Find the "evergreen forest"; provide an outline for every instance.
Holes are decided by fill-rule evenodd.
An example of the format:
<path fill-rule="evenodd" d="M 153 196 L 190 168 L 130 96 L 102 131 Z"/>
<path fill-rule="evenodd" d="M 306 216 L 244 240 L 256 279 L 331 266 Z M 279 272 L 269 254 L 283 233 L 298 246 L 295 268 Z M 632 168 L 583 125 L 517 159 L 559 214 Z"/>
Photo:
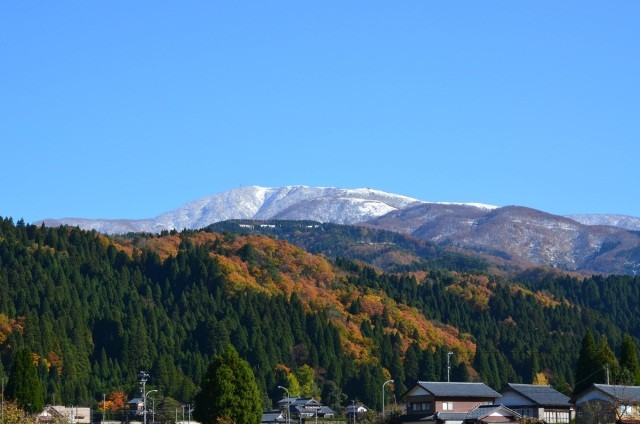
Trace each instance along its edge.
<path fill-rule="evenodd" d="M 362 250 L 362 229 L 342 226 L 322 227 L 325 239 L 297 234 L 302 243 L 280 237 L 233 230 L 231 226 L 195 231 L 169 232 L 112 237 L 71 227 L 48 228 L 0 217 L 0 378 L 10 381 L 12 365 L 28 350 L 36 365 L 45 403 L 94 406 L 107 394 L 123 391 L 129 398 L 139 395 L 137 376 L 142 369 L 149 373 L 149 386 L 182 405 L 193 401 L 210 362 L 230 345 L 251 365 L 266 411 L 284 395 L 278 386 L 290 387 L 292 395 L 313 396 L 339 411 L 354 398 L 376 410 L 381 408 L 381 384 L 394 378 L 393 397 L 397 400 L 418 380 L 482 381 L 498 391 L 508 382 L 548 383 L 567 393 L 585 382 L 605 378 L 597 368 L 580 365 L 588 351 L 594 362 L 607 355 L 611 381 L 638 382 L 616 359 L 637 350 L 640 334 L 640 277 L 623 276 L 573 276 L 546 269 L 517 274 L 497 271 L 482 260 L 430 246 L 379 234 L 375 249 Z M 402 246 L 404 254 L 387 252 L 389 245 Z"/>

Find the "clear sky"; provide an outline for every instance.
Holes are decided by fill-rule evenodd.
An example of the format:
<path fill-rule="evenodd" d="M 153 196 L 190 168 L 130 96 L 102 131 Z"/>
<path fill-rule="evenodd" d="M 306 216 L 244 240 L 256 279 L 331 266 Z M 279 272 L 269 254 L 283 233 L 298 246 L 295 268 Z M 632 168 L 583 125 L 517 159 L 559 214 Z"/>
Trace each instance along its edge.
<path fill-rule="evenodd" d="M 474 202 L 531 207 L 553 213 L 616 213 L 640 217 L 640 1 L 603 1 L 201 1 L 8 2 L 0 5 L 0 215 L 29 222 L 43 218 L 150 218 L 200 197 L 248 185 L 276 186 L 295 185 L 375 188 L 428 201 Z"/>

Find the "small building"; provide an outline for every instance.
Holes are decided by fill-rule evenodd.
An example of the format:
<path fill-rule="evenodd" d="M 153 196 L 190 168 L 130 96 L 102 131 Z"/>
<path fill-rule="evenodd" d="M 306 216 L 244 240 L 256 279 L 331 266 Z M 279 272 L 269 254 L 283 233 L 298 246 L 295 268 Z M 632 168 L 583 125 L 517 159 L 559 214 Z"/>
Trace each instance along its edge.
<path fill-rule="evenodd" d="M 432 382 L 418 381 L 415 386 L 408 390 L 402 397 L 406 404 L 406 415 L 401 418 L 404 422 L 462 423 L 469 412 L 480 406 L 487 405 L 494 405 L 501 395 L 483 383 L 455 382 Z"/>
<path fill-rule="evenodd" d="M 261 424 L 271 424 L 286 423 L 287 421 L 283 414 L 280 412 L 267 412 L 262 414 L 261 420 Z"/>
<path fill-rule="evenodd" d="M 622 423 L 626 424 L 631 423 L 640 423 L 640 386 L 635 386 L 595 384 L 577 395 L 574 400 L 576 407 L 576 417 L 577 423 L 610 422 Z"/>
<path fill-rule="evenodd" d="M 301 419 L 312 418 L 316 417 L 321 418 L 335 417 L 335 411 L 319 402 L 313 398 L 301 397 L 285 397 L 278 402 L 279 409 L 285 419 L 287 418 L 287 414 L 290 414 L 292 418 Z"/>
<path fill-rule="evenodd" d="M 47 405 L 42 412 L 37 415 L 36 420 L 38 424 L 45 424 L 59 422 L 62 420 L 70 424 L 91 424 L 91 408 L 87 407 L 68 407 L 57 405 Z"/>
<path fill-rule="evenodd" d="M 361 417 L 367 414 L 368 410 L 368 409 L 364 404 L 360 403 L 353 403 L 352 405 L 348 405 L 345 409 L 345 415 L 352 418 L 355 414 L 356 417 Z"/>
<path fill-rule="evenodd" d="M 128 409 L 136 414 L 142 414 L 144 410 L 144 402 L 142 397 L 138 397 L 132 399 L 127 402 Z"/>
<path fill-rule="evenodd" d="M 552 387 L 548 385 L 542 385 L 520 384 L 509 383 L 501 392 L 500 404 L 506 406 L 515 411 L 524 418 L 531 418 L 538 419 L 550 424 L 559 423 L 568 423 L 575 418 L 575 409 L 571 403 L 570 398 Z"/>

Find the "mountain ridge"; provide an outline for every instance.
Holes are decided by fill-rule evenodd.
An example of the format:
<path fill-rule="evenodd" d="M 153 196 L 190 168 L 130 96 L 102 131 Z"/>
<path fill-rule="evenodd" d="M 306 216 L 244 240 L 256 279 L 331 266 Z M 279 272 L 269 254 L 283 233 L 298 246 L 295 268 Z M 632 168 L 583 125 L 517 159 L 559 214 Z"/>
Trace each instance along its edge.
<path fill-rule="evenodd" d="M 151 219 L 135 220 L 112 220 L 66 219 L 41 221 L 48 226 L 68 225 L 110 234 L 122 234 L 132 232 L 160 233 L 167 230 L 200 229 L 217 222 L 236 219 L 275 220 L 308 220 L 338 224 L 369 226 L 402 233 L 438 244 L 452 246 L 519 263 L 524 267 L 544 265 L 569 271 L 640 275 L 640 233 L 618 226 L 601 224 L 618 224 L 633 228 L 634 220 L 611 215 L 598 220 L 592 215 L 578 215 L 575 219 L 520 206 L 495 206 L 477 203 L 427 202 L 406 196 L 388 193 L 368 188 L 348 189 L 329 187 L 290 186 L 274 187 L 248 186 L 200 198 Z"/>

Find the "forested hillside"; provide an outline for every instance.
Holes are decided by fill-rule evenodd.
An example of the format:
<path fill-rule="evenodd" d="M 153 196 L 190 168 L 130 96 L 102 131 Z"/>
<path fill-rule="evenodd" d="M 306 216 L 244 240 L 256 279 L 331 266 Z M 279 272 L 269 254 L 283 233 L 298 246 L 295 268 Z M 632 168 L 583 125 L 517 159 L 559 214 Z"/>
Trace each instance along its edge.
<path fill-rule="evenodd" d="M 313 395 L 336 407 L 347 399 L 360 399 L 372 408 L 380 408 L 380 386 L 387 378 L 395 378 L 394 392 L 397 397 L 417 379 L 447 380 L 447 352 L 451 351 L 451 380 L 482 380 L 498 390 L 506 382 L 528 382 L 542 378 L 567 390 L 574 384 L 574 372 L 582 338 L 588 329 L 617 353 L 626 332 L 637 346 L 639 333 L 639 278 L 618 277 L 578 279 L 549 273 L 530 274 L 515 281 L 491 274 L 481 264 L 447 257 L 437 265 L 419 259 L 408 269 L 390 267 L 385 272 L 359 259 L 312 254 L 288 242 L 261 235 L 196 231 L 158 235 L 138 234 L 114 238 L 69 227 L 47 228 L 0 220 L 0 374 L 7 375 L 15 352 L 25 347 L 35 355 L 47 400 L 71 404 L 95 404 L 103 394 L 123 390 L 135 396 L 137 372 L 147 370 L 151 385 L 164 395 L 186 403 L 192 400 L 209 361 L 229 343 L 251 364 L 264 398 L 265 408 L 283 395 L 276 386 L 287 385 L 296 374 L 302 395 Z"/>

